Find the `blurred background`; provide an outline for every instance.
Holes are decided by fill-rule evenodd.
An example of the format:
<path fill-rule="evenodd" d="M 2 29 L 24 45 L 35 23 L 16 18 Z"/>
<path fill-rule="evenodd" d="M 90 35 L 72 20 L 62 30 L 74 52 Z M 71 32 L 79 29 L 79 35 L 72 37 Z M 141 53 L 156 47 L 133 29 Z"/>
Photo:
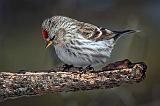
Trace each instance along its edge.
<path fill-rule="evenodd" d="M 17 99 L 12 100 L 8 100 L 0 104 L 0 106 L 43 106 L 100 106 L 145 106 L 160 106 L 160 66 L 159 62 L 160 58 L 160 20 L 160 0 L 0 0 L 0 71 L 7 71 L 16 72 L 17 70 L 26 69 L 30 70 L 49 69 L 61 63 L 58 59 L 55 54 L 50 54 L 55 51 L 50 49 L 45 49 L 45 43 L 42 38 L 41 31 L 41 24 L 46 18 L 51 17 L 55 15 L 62 15 L 66 16 L 82 21 L 94 24 L 100 26 L 105 27 L 112 30 L 135 29 L 141 30 L 141 32 L 125 37 L 121 38 L 117 43 L 110 60 L 112 62 L 119 60 L 122 60 L 127 58 L 134 62 L 144 61 L 148 66 L 147 75 L 146 79 L 142 82 L 135 84 L 124 84 L 119 87 L 111 89 L 103 90 L 82 91 L 70 93 L 60 93 L 48 94 L 43 96 L 29 97 L 25 97 Z"/>

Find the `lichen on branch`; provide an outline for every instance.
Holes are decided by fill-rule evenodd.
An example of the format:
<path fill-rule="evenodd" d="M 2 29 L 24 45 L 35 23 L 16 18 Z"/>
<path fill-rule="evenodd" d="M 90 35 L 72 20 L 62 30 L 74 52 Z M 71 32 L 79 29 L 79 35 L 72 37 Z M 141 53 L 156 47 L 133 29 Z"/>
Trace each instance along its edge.
<path fill-rule="evenodd" d="M 127 60 L 120 61 L 107 65 L 101 69 L 102 70 L 96 71 L 90 70 L 82 72 L 80 71 L 76 68 L 72 68 L 72 70 L 67 71 L 63 71 L 62 67 L 58 67 L 50 70 L 46 70 L 39 72 L 34 72 L 28 71 L 23 73 L 19 73 L 1 72 L 0 75 L 0 101 L 3 101 L 9 99 L 21 97 L 26 96 L 30 96 L 41 95 L 45 94 L 49 92 L 63 92 L 84 90 L 103 89 L 117 87 L 124 83 L 131 83 L 138 82 L 142 81 L 145 77 L 145 74 L 147 67 L 144 62 L 135 63 L 131 63 L 129 60 L 125 59 Z"/>

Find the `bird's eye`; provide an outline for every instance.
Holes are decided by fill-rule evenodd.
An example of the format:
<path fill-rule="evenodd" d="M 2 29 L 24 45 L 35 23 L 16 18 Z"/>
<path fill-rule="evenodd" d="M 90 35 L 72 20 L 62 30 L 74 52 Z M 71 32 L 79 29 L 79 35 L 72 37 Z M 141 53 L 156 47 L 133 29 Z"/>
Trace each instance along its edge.
<path fill-rule="evenodd" d="M 48 32 L 45 30 L 43 30 L 42 33 L 44 39 L 47 39 L 48 37 Z"/>

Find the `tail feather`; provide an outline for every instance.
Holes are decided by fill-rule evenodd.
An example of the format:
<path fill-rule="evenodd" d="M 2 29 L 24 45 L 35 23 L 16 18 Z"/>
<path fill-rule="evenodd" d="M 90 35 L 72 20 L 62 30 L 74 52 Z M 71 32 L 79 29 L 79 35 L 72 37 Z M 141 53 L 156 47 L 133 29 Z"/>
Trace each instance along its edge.
<path fill-rule="evenodd" d="M 116 34 L 115 35 L 113 38 L 116 40 L 125 34 L 135 33 L 136 32 L 141 32 L 138 30 L 126 30 L 122 31 L 111 31 Z"/>

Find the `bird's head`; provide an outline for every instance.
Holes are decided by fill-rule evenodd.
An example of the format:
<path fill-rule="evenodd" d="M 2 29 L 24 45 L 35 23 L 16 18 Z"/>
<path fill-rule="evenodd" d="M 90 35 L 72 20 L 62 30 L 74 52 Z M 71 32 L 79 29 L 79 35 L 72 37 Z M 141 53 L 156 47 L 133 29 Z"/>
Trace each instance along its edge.
<path fill-rule="evenodd" d="M 54 32 L 53 28 L 52 28 L 54 24 L 51 19 L 46 19 L 42 24 L 42 36 L 46 43 L 46 48 L 47 48 L 53 44 L 54 44 L 56 36 L 56 34 Z"/>

